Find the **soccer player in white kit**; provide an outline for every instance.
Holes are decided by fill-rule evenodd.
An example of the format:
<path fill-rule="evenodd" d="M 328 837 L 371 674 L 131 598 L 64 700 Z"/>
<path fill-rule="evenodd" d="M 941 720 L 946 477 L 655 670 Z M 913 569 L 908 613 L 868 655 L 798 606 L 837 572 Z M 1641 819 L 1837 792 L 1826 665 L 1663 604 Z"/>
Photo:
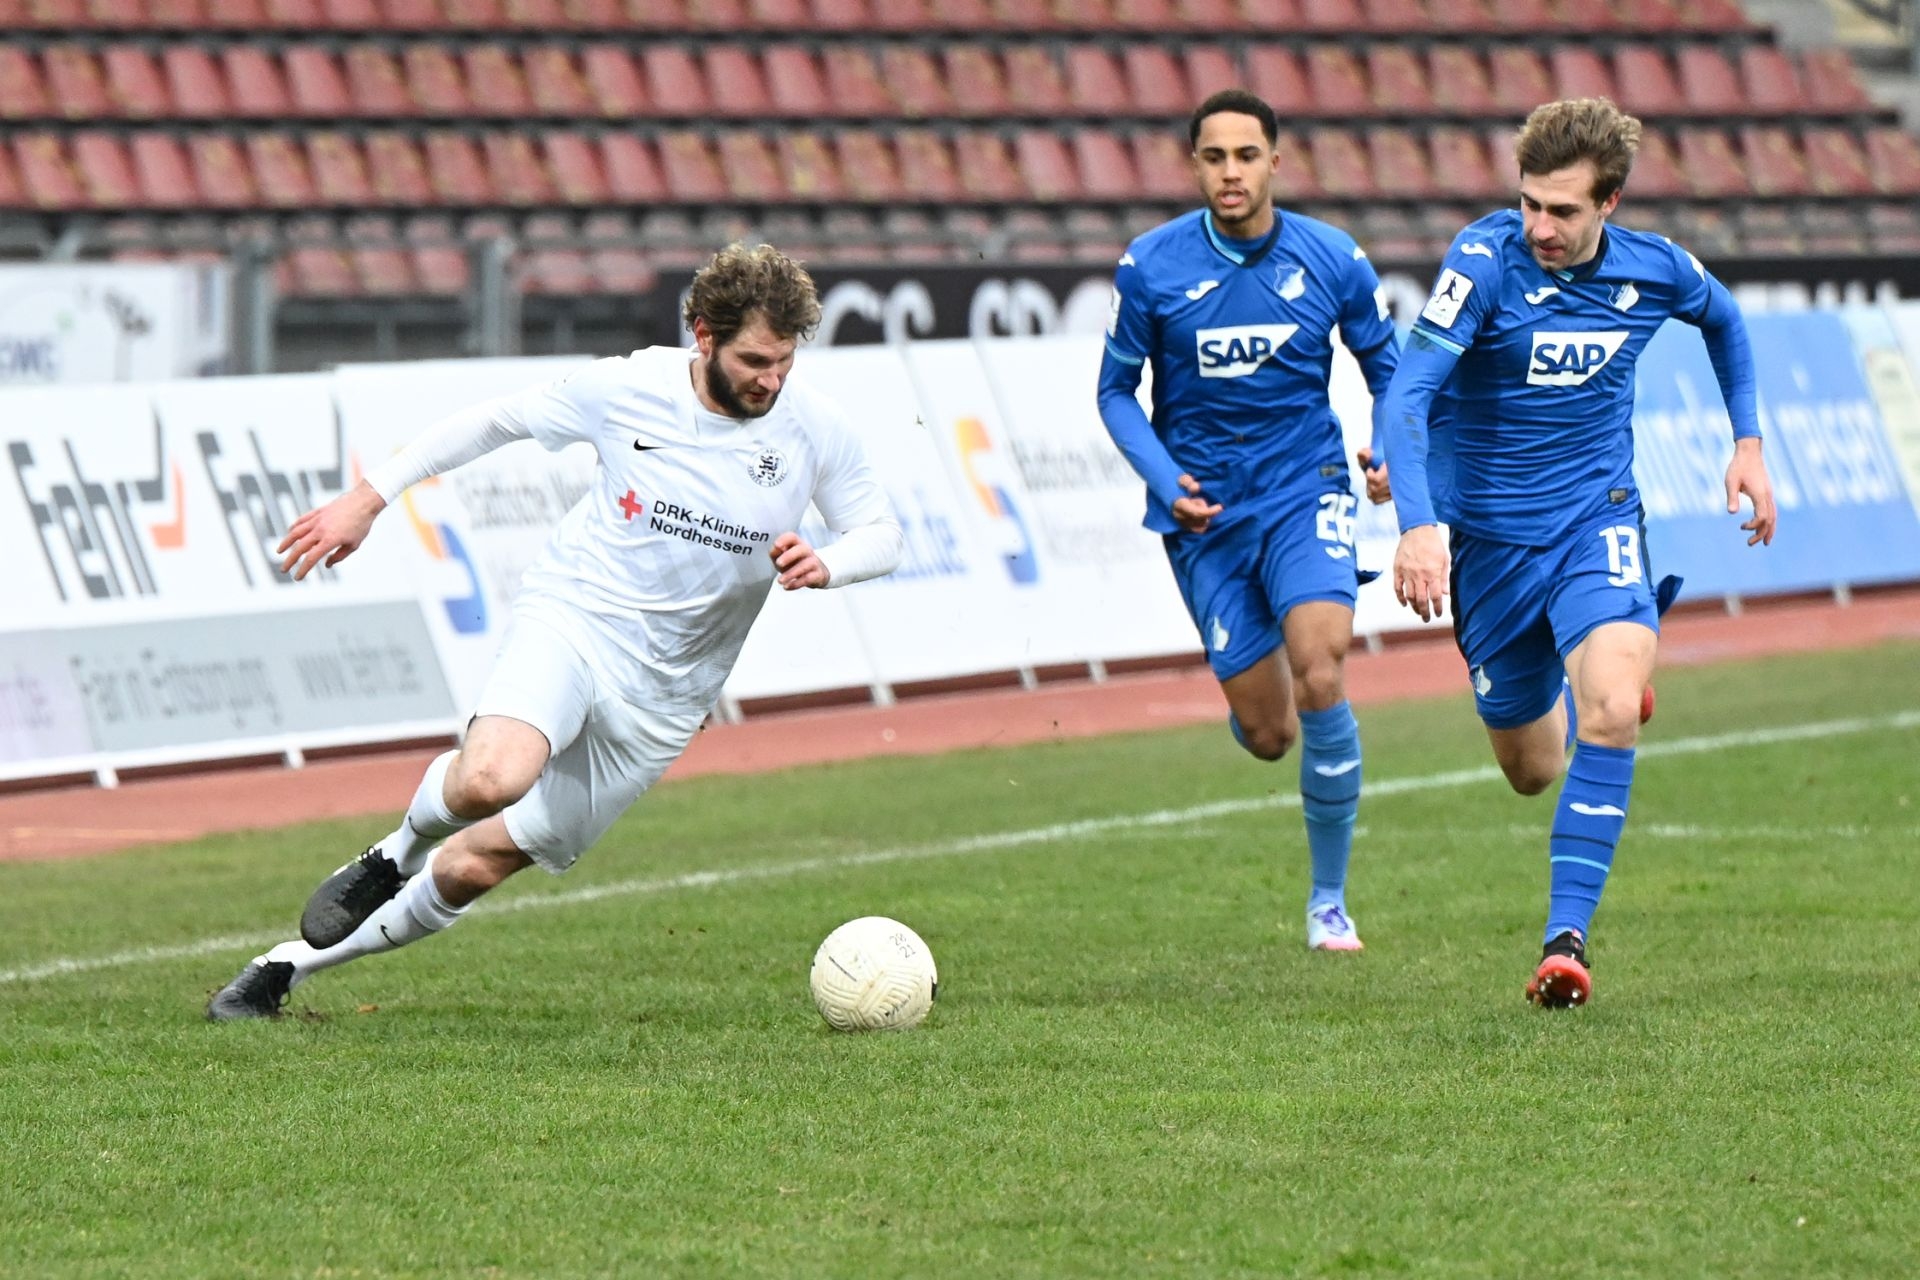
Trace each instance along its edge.
<path fill-rule="evenodd" d="M 208 1005 L 211 1020 L 276 1016 L 292 988 L 321 969 L 405 945 L 452 925 L 474 900 L 529 864 L 562 873 L 680 756 L 714 704 L 774 580 L 784 589 L 839 587 L 891 572 L 903 553 L 902 529 L 839 408 L 790 374 L 797 346 L 821 318 L 814 283 L 800 266 L 771 247 L 732 245 L 696 274 L 684 308 L 696 349 L 652 348 L 597 362 L 551 384 L 450 415 L 343 496 L 295 521 L 280 549 L 294 578 L 343 559 L 361 545 L 378 513 L 409 486 L 513 441 L 530 438 L 553 450 L 585 440 L 599 453 L 594 480 L 523 579 L 510 630 L 461 746 L 431 763 L 398 829 L 324 881 L 303 911 L 300 939 L 280 944 L 249 963 Z M 811 501 L 838 539 L 817 549 L 794 532 Z"/>

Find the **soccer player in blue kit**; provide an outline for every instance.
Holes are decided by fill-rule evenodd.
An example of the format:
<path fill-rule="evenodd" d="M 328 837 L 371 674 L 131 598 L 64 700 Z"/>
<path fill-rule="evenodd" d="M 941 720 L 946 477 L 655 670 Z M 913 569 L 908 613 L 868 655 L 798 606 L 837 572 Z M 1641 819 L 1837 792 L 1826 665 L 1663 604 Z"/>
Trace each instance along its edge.
<path fill-rule="evenodd" d="M 1193 166 L 1206 206 L 1146 232 L 1120 258 L 1098 394 L 1100 413 L 1113 439 L 1147 485 L 1146 527 L 1162 534 L 1172 569 L 1231 710 L 1229 725 L 1238 743 L 1260 760 L 1277 760 L 1301 738 L 1301 795 L 1312 869 L 1306 940 L 1314 950 L 1359 951 L 1362 946 L 1344 897 L 1362 774 L 1358 728 L 1343 686 L 1358 581 L 1353 542 L 1355 497 L 1327 387 L 1336 327 L 1378 398 L 1394 372 L 1398 348 L 1374 270 L 1351 236 L 1331 226 L 1272 205 L 1278 121 L 1268 104 L 1244 90 L 1226 90 L 1205 100 L 1190 119 Z M 1152 363 L 1152 419 L 1135 398 L 1144 364 Z"/>
<path fill-rule="evenodd" d="M 1530 115 L 1516 143 L 1521 206 L 1474 221 L 1455 238 L 1430 298 L 1415 324 L 1378 420 L 1402 532 L 1393 567 L 1396 595 L 1426 619 L 1438 615 L 1451 588 L 1457 637 L 1496 759 L 1516 792 L 1539 795 L 1566 769 L 1549 839 L 1550 894 L 1542 957 L 1525 994 L 1544 1008 L 1580 1006 L 1592 996 L 1586 939 L 1627 815 L 1643 701 L 1655 665 L 1659 612 L 1679 584 L 1672 578 L 1653 586 L 1633 465 L 1632 417 L 1635 362 L 1653 333 L 1671 316 L 1701 329 L 1731 418 L 1735 447 L 1724 481 L 1729 514 L 1751 499 L 1748 545 L 1772 541 L 1777 515 L 1761 451 L 1751 350 L 1737 304 L 1696 258 L 1659 235 L 1608 226 L 1631 167 L 1642 127 L 1602 98 L 1544 104 Z M 1451 554 L 1436 525 L 1443 520 L 1451 528 Z"/>

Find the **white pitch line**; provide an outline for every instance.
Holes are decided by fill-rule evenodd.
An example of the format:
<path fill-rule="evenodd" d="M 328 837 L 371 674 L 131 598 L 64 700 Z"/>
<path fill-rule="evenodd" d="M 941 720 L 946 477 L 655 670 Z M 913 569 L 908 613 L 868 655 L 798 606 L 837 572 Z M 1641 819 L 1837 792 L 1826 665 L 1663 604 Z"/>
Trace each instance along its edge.
<path fill-rule="evenodd" d="M 668 877 L 630 880 L 522 897 L 476 908 L 485 915 L 591 903 L 614 897 L 652 895 L 795 876 L 815 872 L 973 854 L 1080 839 L 1118 830 L 1174 826 L 1255 811 L 1298 807 L 1300 796 L 1290 793 L 1056 824 L 852 854 L 817 857 L 760 866 L 707 870 Z M 1845 719 L 1658 742 L 1640 749 L 1639 757 L 1650 758 L 1762 746 L 1879 731 L 1920 728 L 1920 709 L 1878 717 Z M 0 986 L 78 973 L 267 947 L 286 938 L 282 932 L 215 937 L 171 946 L 154 946 L 89 957 L 60 958 L 0 973 Z M 1497 780 L 1501 772 L 1492 765 L 1366 783 L 1364 797 L 1373 799 Z"/>

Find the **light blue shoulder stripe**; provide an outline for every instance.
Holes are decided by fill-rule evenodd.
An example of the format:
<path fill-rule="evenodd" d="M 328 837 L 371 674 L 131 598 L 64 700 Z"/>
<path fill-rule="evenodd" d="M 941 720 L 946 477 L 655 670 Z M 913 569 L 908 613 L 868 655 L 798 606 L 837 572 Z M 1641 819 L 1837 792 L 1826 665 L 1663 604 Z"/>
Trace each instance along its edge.
<path fill-rule="evenodd" d="M 1465 347 L 1447 338 L 1443 337 L 1420 325 L 1414 325 L 1413 332 L 1457 355 L 1464 355 L 1466 351 Z"/>
<path fill-rule="evenodd" d="M 1146 358 L 1129 354 L 1119 350 L 1110 340 L 1105 343 L 1106 352 L 1115 359 L 1126 364 L 1138 366 L 1144 364 Z"/>

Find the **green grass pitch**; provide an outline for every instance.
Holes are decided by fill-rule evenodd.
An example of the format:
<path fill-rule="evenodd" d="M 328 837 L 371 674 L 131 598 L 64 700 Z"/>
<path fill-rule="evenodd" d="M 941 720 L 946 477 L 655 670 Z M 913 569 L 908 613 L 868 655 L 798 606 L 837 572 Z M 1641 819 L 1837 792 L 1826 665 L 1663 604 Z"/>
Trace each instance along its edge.
<path fill-rule="evenodd" d="M 1306 869 L 1294 760 L 1265 767 L 1239 753 L 1221 727 L 673 783 L 644 800 L 564 881 L 524 874 L 444 936 L 316 978 L 279 1023 L 209 1026 L 205 996 L 293 922 L 312 884 L 383 829 L 379 822 L 323 825 L 67 863 L 0 865 L 0 1276 L 28 1277 L 675 1276 L 1167 1277 L 1756 1277 L 1908 1275 L 1920 1240 L 1916 865 L 1920 834 L 1920 646 L 1664 672 L 1624 845 L 1593 935 L 1596 1002 L 1574 1013 L 1543 1014 L 1522 1001 L 1544 911 L 1549 799 L 1521 800 L 1497 781 L 1464 698 L 1363 710 L 1368 775 L 1350 901 L 1369 949 L 1361 956 L 1310 956 L 1302 944 Z M 867 912 L 899 916 L 924 934 L 941 966 L 941 997 L 926 1025 L 905 1035 L 836 1036 L 813 1013 L 804 979 L 814 946 L 837 923 Z"/>

